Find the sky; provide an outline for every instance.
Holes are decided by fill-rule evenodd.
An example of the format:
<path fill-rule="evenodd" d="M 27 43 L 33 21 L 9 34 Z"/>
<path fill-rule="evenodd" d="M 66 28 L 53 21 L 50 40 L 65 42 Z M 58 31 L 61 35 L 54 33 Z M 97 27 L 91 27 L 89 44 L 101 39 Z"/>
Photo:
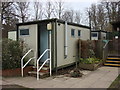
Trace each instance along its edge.
<path fill-rule="evenodd" d="M 86 18 L 85 12 L 87 7 L 88 8 L 92 5 L 90 4 L 97 3 L 101 0 L 60 0 L 64 2 L 66 3 L 64 3 L 66 8 L 69 9 L 78 10 L 82 13 L 83 19 Z M 40 2 L 45 2 L 49 0 L 13 0 L 16 1 L 22 1 L 20 2 L 24 1 L 22 2 L 27 1 L 33 2 L 32 1 L 34 2 L 37 1 L 38 2 L 39 1 Z M 50 0 L 50 1 L 54 2 L 55 1 L 59 1 L 57 0 Z M 6 1 L 10 1 L 12 0 L 8 0 Z M 7 0 L 2 0 L 5 1 Z M 85 21 L 85 20 L 84 19 L 84 21 Z M 84 23 L 83 22 L 83 24 L 84 24 Z"/>
<path fill-rule="evenodd" d="M 91 4 L 95 3 L 93 4 L 99 3 L 100 0 L 69 0 L 67 1 L 65 0 L 66 6 L 67 8 L 71 8 L 75 10 L 79 10 L 82 14 L 82 19 L 83 19 L 81 23 L 85 25 L 89 25 L 88 21 L 84 21 L 86 20 L 86 9 L 90 7 L 91 5 Z"/>
<path fill-rule="evenodd" d="M 79 10 L 77 9 L 82 10 L 83 10 L 84 12 L 85 8 L 90 7 L 92 3 L 96 3 L 100 1 L 101 0 L 60 0 L 66 3 L 65 4 L 68 8 L 72 8 L 76 10 Z M 33 1 L 40 1 L 44 2 L 49 1 L 49 0 L 30 0 Z M 54 2 L 55 1 L 60 1 L 58 0 L 50 0 L 50 1 Z"/>
<path fill-rule="evenodd" d="M 95 2 L 67 2 L 67 4 L 66 2 L 67 6 L 74 8 L 72 9 L 84 11 L 87 7 L 90 7 L 92 3 L 97 3 Z M 69 5 L 70 5 L 71 6 L 69 6 Z"/>
<path fill-rule="evenodd" d="M 66 3 L 64 3 L 64 4 L 67 9 L 72 9 L 76 11 L 77 10 L 78 10 L 82 13 L 82 17 L 83 21 L 82 24 L 86 24 L 86 22 L 89 23 L 87 22 L 89 21 L 84 22 L 86 17 L 85 12 L 86 12 L 86 8 L 88 8 L 92 5 L 91 4 L 95 3 L 94 4 L 99 2 L 101 0 L 60 0 Z M 47 2 L 48 0 L 31 0 L 35 2 L 36 1 L 38 1 Z M 50 1 L 54 2 L 59 0 L 50 0 Z M 88 25 L 89 24 L 87 24 L 87 25 Z"/>

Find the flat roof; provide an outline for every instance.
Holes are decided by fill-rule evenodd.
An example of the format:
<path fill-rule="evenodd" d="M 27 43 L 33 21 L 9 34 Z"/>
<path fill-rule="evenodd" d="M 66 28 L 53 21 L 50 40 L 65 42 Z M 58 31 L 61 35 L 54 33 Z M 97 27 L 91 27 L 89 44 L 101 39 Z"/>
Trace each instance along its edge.
<path fill-rule="evenodd" d="M 47 23 L 51 22 L 55 21 L 54 22 L 56 21 L 62 23 L 66 23 L 64 22 L 66 21 L 62 20 L 56 18 L 52 18 L 54 19 L 47 19 L 43 20 L 31 21 L 22 23 L 18 23 L 16 24 L 17 26 L 24 25 L 36 24 L 44 22 L 49 22 Z M 83 25 L 75 23 L 69 22 L 67 22 L 69 26 L 70 25 L 81 27 L 90 29 L 90 27 L 88 26 Z"/>
<path fill-rule="evenodd" d="M 107 33 L 107 31 L 99 30 L 95 30 L 97 31 L 90 31 L 93 32 L 103 32 Z"/>
<path fill-rule="evenodd" d="M 110 23 L 113 25 L 120 25 L 120 21 L 115 21 Z"/>

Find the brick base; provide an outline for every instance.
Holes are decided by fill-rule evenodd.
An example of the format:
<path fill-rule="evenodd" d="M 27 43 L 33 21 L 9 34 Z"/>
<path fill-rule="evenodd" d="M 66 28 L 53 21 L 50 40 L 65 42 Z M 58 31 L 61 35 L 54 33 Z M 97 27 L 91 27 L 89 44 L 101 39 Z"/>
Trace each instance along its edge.
<path fill-rule="evenodd" d="M 1 73 L 0 74 L 1 75 L 4 77 L 10 77 L 17 76 L 21 76 L 21 68 L 17 68 L 15 69 L 11 69 L 1 70 L 0 72 L 3 72 Z M 31 71 L 32 70 L 32 66 L 28 66 L 24 68 L 24 76 L 28 75 L 28 71 Z"/>

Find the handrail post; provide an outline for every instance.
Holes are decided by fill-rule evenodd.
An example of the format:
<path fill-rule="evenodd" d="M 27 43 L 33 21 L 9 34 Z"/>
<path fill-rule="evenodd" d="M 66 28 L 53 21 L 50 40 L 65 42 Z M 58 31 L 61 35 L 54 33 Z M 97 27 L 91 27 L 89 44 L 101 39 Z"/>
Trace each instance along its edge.
<path fill-rule="evenodd" d="M 50 44 L 49 50 L 50 54 L 50 77 L 52 75 L 52 71 L 51 62 L 51 30 L 49 33 L 49 38 L 50 42 L 49 40 Z"/>
<path fill-rule="evenodd" d="M 50 51 L 50 49 L 46 49 L 42 54 L 37 60 L 37 80 L 39 80 L 39 70 L 41 67 L 39 69 L 39 61 L 43 56 L 46 52 Z"/>
<path fill-rule="evenodd" d="M 36 62 L 37 64 L 36 60 L 37 58 L 37 54 L 35 50 L 34 55 L 35 59 L 34 60 L 34 65 L 36 68 Z"/>
<path fill-rule="evenodd" d="M 109 40 L 103 47 L 103 59 L 104 61 L 106 57 L 105 54 L 107 52 L 105 52 L 107 45 L 108 47 L 109 42 Z"/>
<path fill-rule="evenodd" d="M 37 61 L 37 80 L 39 80 L 39 70 L 38 72 L 39 66 L 38 68 L 39 64 L 38 59 Z"/>
<path fill-rule="evenodd" d="M 23 78 L 23 60 L 21 60 L 21 72 Z"/>
<path fill-rule="evenodd" d="M 23 78 L 23 72 L 24 74 L 23 70 L 24 66 L 23 65 L 23 61 L 26 56 L 33 50 L 31 49 L 22 57 L 21 62 L 21 73 Z"/>

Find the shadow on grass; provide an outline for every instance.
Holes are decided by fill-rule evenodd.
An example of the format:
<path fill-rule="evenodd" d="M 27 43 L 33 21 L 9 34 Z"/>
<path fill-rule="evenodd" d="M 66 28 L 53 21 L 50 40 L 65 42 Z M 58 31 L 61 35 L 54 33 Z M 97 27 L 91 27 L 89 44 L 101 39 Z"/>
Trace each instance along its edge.
<path fill-rule="evenodd" d="M 113 82 L 108 89 L 109 90 L 120 90 L 120 74 Z"/>
<path fill-rule="evenodd" d="M 28 88 L 18 85 L 2 85 L 2 90 L 33 90 L 35 89 Z"/>

